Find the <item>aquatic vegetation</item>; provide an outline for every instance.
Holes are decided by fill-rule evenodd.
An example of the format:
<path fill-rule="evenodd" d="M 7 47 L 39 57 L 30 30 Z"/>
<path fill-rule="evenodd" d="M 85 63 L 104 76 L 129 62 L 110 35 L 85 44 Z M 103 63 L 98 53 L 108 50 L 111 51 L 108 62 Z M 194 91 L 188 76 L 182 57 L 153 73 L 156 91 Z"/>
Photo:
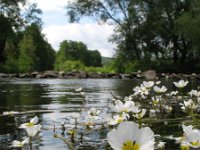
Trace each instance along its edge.
<path fill-rule="evenodd" d="M 109 143 L 114 150 L 154 150 L 154 142 L 155 140 L 153 131 L 148 127 L 143 128 L 139 128 L 139 127 L 136 123 L 132 122 L 123 122 L 118 125 L 117 129 L 114 129 L 107 134 L 108 140 Z"/>
<path fill-rule="evenodd" d="M 38 117 L 36 116 L 29 121 L 31 122 L 21 124 L 19 128 L 22 128 L 26 130 L 28 137 L 24 138 L 26 139 L 21 142 L 16 140 L 15 139 L 12 143 L 12 146 L 15 147 L 22 147 L 26 144 L 30 144 L 30 147 L 32 147 L 32 143 L 33 137 L 35 137 L 41 129 L 42 125 L 36 123 L 38 123 Z"/>
<path fill-rule="evenodd" d="M 84 103 L 87 103 L 89 99 L 81 87 L 74 92 L 79 92 L 81 97 L 83 100 L 83 105 L 80 111 L 71 115 L 70 123 L 74 126 L 69 126 L 63 122 L 60 123 L 60 128 L 53 128 L 54 137 L 60 139 L 68 145 L 69 149 L 74 149 L 84 141 L 84 135 L 89 135 L 100 131 L 105 138 L 99 138 L 99 145 L 105 143 L 115 150 L 149 150 L 157 149 L 162 150 L 167 149 L 168 143 L 173 141 L 182 150 L 196 149 L 200 147 L 200 115 L 198 114 L 200 111 L 200 91 L 192 89 L 190 92 L 183 93 L 183 88 L 190 83 L 187 81 L 181 80 L 177 82 L 173 82 L 176 89 L 177 90 L 171 91 L 160 81 L 143 81 L 140 86 L 133 87 L 133 94 L 123 98 L 114 95 L 113 98 L 109 103 L 107 108 L 101 109 L 94 107 L 85 107 Z M 42 125 L 38 124 L 39 118 L 36 116 L 27 123 L 20 124 L 20 128 L 25 129 L 29 138 L 29 145 L 33 139 L 41 130 Z M 162 130 L 166 127 L 166 131 L 171 127 L 175 127 L 180 131 L 175 135 L 165 135 Z M 27 144 L 27 140 L 21 141 L 14 140 L 11 146 L 22 147 Z M 57 134 L 57 130 L 62 130 L 61 134 L 68 133 L 67 137 L 62 136 Z"/>
<path fill-rule="evenodd" d="M 23 147 L 24 145 L 29 143 L 29 138 L 25 138 L 23 141 L 19 141 L 15 140 L 12 142 L 12 146 L 10 147 Z"/>

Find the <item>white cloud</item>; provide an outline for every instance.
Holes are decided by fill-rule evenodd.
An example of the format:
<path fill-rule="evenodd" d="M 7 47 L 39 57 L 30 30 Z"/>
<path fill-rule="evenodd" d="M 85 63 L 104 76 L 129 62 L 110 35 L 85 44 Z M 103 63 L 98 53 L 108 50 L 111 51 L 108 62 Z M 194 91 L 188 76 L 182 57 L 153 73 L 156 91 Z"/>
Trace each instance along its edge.
<path fill-rule="evenodd" d="M 113 48 L 115 47 L 115 46 L 108 42 L 108 38 L 110 37 L 113 32 L 113 26 L 109 25 L 101 25 L 89 22 L 88 20 L 83 20 L 84 23 L 81 24 L 77 23 L 72 24 L 67 22 L 66 10 L 63 8 L 67 6 L 67 5 L 69 1 L 75 1 L 73 0 L 29 0 L 29 2 L 33 3 L 37 3 L 39 8 L 43 11 L 42 19 L 44 23 L 43 32 L 46 36 L 48 40 L 48 42 L 52 45 L 55 50 L 59 50 L 59 44 L 64 40 L 68 40 L 81 41 L 87 45 L 89 49 L 94 50 L 96 49 L 100 51 L 102 56 L 113 56 L 114 52 Z"/>
<path fill-rule="evenodd" d="M 43 31 L 47 38 L 49 43 L 51 43 L 54 49 L 58 50 L 59 48 L 59 44 L 64 40 L 68 40 L 81 41 L 87 45 L 88 47 L 88 49 L 94 50 L 96 49 L 100 51 L 102 56 L 112 56 L 114 53 L 113 47 L 115 46 L 108 42 L 108 38 L 110 37 L 113 32 L 113 26 L 107 25 L 100 25 L 93 23 L 82 24 L 74 23 L 75 24 L 57 25 L 50 25 L 44 28 Z"/>

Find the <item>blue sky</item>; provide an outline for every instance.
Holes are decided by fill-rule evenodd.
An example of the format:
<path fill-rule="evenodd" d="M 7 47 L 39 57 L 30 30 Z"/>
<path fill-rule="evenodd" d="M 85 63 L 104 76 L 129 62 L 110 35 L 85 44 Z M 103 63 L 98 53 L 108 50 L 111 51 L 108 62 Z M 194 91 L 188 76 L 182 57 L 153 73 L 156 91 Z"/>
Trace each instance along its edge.
<path fill-rule="evenodd" d="M 48 41 L 53 47 L 56 50 L 60 49 L 59 48 L 59 44 L 64 40 L 68 40 L 81 41 L 87 45 L 89 49 L 94 50 L 96 49 L 100 51 L 102 56 L 105 56 L 110 57 L 114 54 L 114 50 L 115 45 L 107 41 L 113 32 L 114 27 L 111 25 L 105 24 L 101 24 L 91 21 L 85 19 L 80 23 L 69 23 L 67 19 L 68 19 L 66 15 L 66 11 L 64 8 L 68 3 L 69 0 L 28 0 L 32 3 L 37 3 L 39 8 L 43 11 L 42 19 L 44 23 L 42 32 L 45 34 Z"/>

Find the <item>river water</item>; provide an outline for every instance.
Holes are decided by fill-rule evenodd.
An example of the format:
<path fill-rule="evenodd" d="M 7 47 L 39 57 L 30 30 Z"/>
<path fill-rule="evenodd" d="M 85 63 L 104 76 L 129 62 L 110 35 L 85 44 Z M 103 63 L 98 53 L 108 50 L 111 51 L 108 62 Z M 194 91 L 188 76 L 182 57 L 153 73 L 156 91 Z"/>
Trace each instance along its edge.
<path fill-rule="evenodd" d="M 94 107 L 103 112 L 105 108 L 108 110 L 114 96 L 120 96 L 122 97 L 127 96 L 133 93 L 133 87 L 140 84 L 143 80 L 131 80 L 109 79 L 0 79 L 0 146 L 0 150 L 14 149 L 10 147 L 13 140 L 22 140 L 26 136 L 26 132 L 19 128 L 20 124 L 27 122 L 36 115 L 39 117 L 39 123 L 43 126 L 41 132 L 34 141 L 32 146 L 32 150 L 64 150 L 68 149 L 67 145 L 63 143 L 60 139 L 52 137 L 55 133 L 69 140 L 72 137 L 66 132 L 74 128 L 74 123 L 71 122 L 73 114 L 82 114 L 83 117 L 85 111 L 93 107 Z M 76 149 L 87 150 L 110 150 L 106 138 L 107 128 L 103 128 L 95 127 L 91 130 L 85 128 L 79 125 L 75 137 L 76 141 L 75 143 Z M 169 135 L 174 134 L 178 136 L 182 135 L 182 130 L 177 122 L 171 125 L 163 122 L 152 125 L 151 127 L 156 134 Z M 168 141 L 166 149 L 171 150 L 179 149 L 179 145 L 173 143 L 175 141 Z M 168 86 L 168 90 L 175 90 L 172 80 L 163 80 L 162 85 Z M 22 113 L 20 115 L 6 116 L 1 115 L 4 111 L 17 111 Z M 199 84 L 199 81 L 191 80 L 187 90 L 188 92 L 191 88 L 196 89 Z M 84 100 L 80 93 L 74 90 L 80 87 L 82 87 L 86 97 L 87 97 L 87 101 Z M 61 123 L 65 124 L 66 129 L 63 134 L 61 128 Z M 22 149 L 28 150 L 29 146 Z M 83 144 L 79 144 L 81 140 Z"/>
<path fill-rule="evenodd" d="M 56 133 L 61 134 L 60 128 L 61 122 L 65 122 L 67 127 L 70 123 L 70 119 L 74 113 L 80 112 L 81 108 L 88 109 L 94 107 L 98 109 L 102 109 L 108 107 L 113 97 L 110 93 L 111 91 L 114 95 L 125 96 L 131 94 L 133 86 L 138 84 L 139 80 L 129 80 L 107 79 L 0 79 L 0 114 L 6 111 L 17 111 L 21 112 L 32 111 L 35 113 L 31 113 L 13 116 L 0 116 L 0 149 L 10 149 L 10 144 L 14 139 L 21 140 L 27 134 L 18 128 L 21 123 L 28 122 L 30 118 L 34 117 L 36 114 L 39 118 L 39 121 L 43 126 L 39 139 L 36 140 L 33 145 L 33 149 L 38 150 L 53 150 L 57 149 L 62 150 L 67 149 L 67 146 L 59 139 L 55 139 L 53 136 L 53 127 L 55 124 Z M 81 87 L 82 87 L 88 100 L 85 104 L 80 93 L 75 92 L 75 89 Z M 90 138 L 85 137 L 86 141 L 89 143 L 93 141 L 98 140 L 99 136 L 98 134 L 91 134 Z M 44 112 L 47 110 L 51 110 L 53 112 Z M 43 113 L 36 113 L 39 111 L 43 111 Z M 84 149 L 89 149 L 88 147 Z"/>

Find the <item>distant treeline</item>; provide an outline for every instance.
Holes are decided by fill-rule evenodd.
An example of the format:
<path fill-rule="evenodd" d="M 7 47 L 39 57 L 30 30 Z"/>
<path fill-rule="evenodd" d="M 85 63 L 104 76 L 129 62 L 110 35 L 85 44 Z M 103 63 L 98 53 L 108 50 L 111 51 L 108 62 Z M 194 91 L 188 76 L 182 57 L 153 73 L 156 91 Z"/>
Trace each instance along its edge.
<path fill-rule="evenodd" d="M 96 50 L 93 51 L 89 50 L 85 44 L 81 42 L 71 41 L 64 41 L 60 44 L 60 48 L 57 53 L 48 42 L 45 37 L 41 32 L 42 28 L 42 21 L 40 17 L 37 17 L 43 12 L 39 9 L 38 9 L 36 4 L 30 4 L 24 11 L 20 5 L 26 5 L 27 0 L 20 0 L 16 1 L 10 0 L 1 1 L 0 6 L 0 72 L 12 73 L 21 72 L 43 71 L 56 69 L 57 70 L 69 70 L 78 69 L 91 66 L 96 67 L 101 67 L 101 57 L 100 53 Z"/>
<path fill-rule="evenodd" d="M 18 72 L 27 72 L 40 71 L 51 70 L 55 69 L 59 71 L 59 70 L 70 71 L 74 69 L 83 69 L 90 66 L 95 67 L 102 67 L 101 60 L 101 56 L 98 50 L 88 50 L 87 46 L 83 42 L 70 41 L 64 40 L 66 41 L 61 42 L 59 51 L 56 53 L 49 43 L 45 39 L 44 35 L 41 34 L 41 30 L 38 25 L 33 23 L 29 26 L 27 26 L 23 32 L 18 33 L 12 32 L 12 35 L 9 35 L 5 42 L 5 45 L 3 49 L 3 54 L 1 62 L 1 71 L 9 73 Z"/>
<path fill-rule="evenodd" d="M 110 37 L 110 41 L 116 44 L 116 52 L 114 58 L 101 68 L 101 57 L 98 51 L 90 51 L 84 43 L 72 41 L 63 41 L 57 54 L 41 33 L 42 25 L 42 20 L 38 17 L 42 12 L 38 9 L 36 4 L 32 4 L 24 10 L 21 6 L 26 4 L 27 0 L 3 0 L 0 4 L 0 72 L 25 72 L 49 70 L 55 69 L 67 71 L 75 69 L 80 70 L 102 72 L 111 72 L 130 73 L 139 70 L 155 69 L 158 72 L 183 72 L 187 73 L 196 72 L 200 73 L 200 10 L 200 0 L 135 0 L 137 1 L 129 0 L 94 0 L 96 1 L 87 0 L 71 1 L 65 8 L 71 22 L 79 21 L 83 17 L 87 17 L 92 18 L 96 21 L 103 22 L 114 25 L 115 27 L 113 35 Z"/>

